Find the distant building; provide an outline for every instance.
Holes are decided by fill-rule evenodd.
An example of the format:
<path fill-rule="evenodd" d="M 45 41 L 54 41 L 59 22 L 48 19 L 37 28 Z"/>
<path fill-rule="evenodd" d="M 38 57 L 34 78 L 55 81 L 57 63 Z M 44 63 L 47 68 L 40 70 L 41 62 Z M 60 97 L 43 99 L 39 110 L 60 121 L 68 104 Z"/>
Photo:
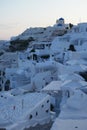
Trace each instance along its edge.
<path fill-rule="evenodd" d="M 87 23 L 79 23 L 78 25 L 73 27 L 72 32 L 77 33 L 83 32 L 87 32 Z"/>
<path fill-rule="evenodd" d="M 41 58 L 44 59 L 48 59 L 50 56 L 50 49 L 51 43 L 49 42 L 33 42 L 32 47 L 32 49 L 29 55 L 30 55 L 30 58 L 34 59 L 32 60 L 37 60 Z"/>
<path fill-rule="evenodd" d="M 65 34 L 66 33 L 66 29 L 65 20 L 62 18 L 58 18 L 60 19 L 56 20 L 56 24 L 54 25 L 55 29 L 55 30 L 52 35 L 57 36 L 61 36 Z"/>
<path fill-rule="evenodd" d="M 63 24 L 61 25 L 65 24 L 64 18 L 58 18 L 60 19 L 56 20 L 56 24 Z"/>

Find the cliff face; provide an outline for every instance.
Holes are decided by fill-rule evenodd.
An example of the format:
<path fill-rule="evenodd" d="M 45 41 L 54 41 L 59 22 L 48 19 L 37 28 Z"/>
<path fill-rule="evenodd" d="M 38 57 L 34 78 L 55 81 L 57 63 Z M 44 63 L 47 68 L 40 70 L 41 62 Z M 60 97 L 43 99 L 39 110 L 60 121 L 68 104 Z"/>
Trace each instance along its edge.
<path fill-rule="evenodd" d="M 25 40 L 18 39 L 11 41 L 10 42 L 10 46 L 9 47 L 10 51 L 19 51 L 26 50 L 30 42 L 34 41 L 34 40 L 31 36 L 29 39 Z"/>

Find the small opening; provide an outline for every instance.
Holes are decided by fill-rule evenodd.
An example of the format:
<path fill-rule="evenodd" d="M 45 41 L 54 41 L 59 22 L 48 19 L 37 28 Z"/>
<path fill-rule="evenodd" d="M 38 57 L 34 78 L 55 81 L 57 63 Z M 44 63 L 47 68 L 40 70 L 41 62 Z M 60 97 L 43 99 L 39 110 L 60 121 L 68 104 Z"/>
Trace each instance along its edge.
<path fill-rule="evenodd" d="M 33 116 L 31 115 L 30 114 L 29 119 L 32 119 Z"/>
<path fill-rule="evenodd" d="M 45 85 L 48 85 L 48 82 L 46 82 Z"/>
<path fill-rule="evenodd" d="M 38 112 L 36 112 L 36 117 L 38 114 Z"/>
<path fill-rule="evenodd" d="M 50 110 L 46 110 L 46 113 L 50 112 L 48 111 Z"/>
<path fill-rule="evenodd" d="M 49 100 L 47 100 L 47 103 L 49 103 Z"/>
<path fill-rule="evenodd" d="M 53 77 L 50 78 L 53 80 Z"/>
<path fill-rule="evenodd" d="M 42 105 L 42 109 L 44 107 L 43 103 Z"/>
<path fill-rule="evenodd" d="M 3 72 L 3 77 L 5 74 L 5 72 Z"/>
<path fill-rule="evenodd" d="M 50 110 L 53 111 L 54 111 L 54 105 L 52 104 L 50 104 Z"/>

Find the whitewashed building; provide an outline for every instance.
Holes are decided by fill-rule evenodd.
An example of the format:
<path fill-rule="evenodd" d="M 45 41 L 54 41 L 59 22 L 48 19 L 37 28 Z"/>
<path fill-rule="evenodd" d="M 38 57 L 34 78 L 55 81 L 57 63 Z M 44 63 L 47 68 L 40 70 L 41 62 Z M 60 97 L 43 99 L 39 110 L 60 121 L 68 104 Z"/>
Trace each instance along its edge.
<path fill-rule="evenodd" d="M 13 129 L 19 130 L 19 129 L 23 130 L 25 128 L 29 128 L 30 126 L 34 126 L 38 124 L 44 124 L 50 121 L 51 117 L 50 116 L 50 99 L 49 95 L 38 93 L 30 93 L 22 95 L 14 96 L 13 96 L 9 94 L 3 93 L 1 94 L 0 95 L 0 104 L 2 104 L 2 107 L 0 109 L 0 128 L 2 125 L 2 128 L 6 128 L 6 130 L 15 130 Z M 4 99 L 4 103 L 3 101 Z M 9 103 L 10 101 L 10 105 Z"/>

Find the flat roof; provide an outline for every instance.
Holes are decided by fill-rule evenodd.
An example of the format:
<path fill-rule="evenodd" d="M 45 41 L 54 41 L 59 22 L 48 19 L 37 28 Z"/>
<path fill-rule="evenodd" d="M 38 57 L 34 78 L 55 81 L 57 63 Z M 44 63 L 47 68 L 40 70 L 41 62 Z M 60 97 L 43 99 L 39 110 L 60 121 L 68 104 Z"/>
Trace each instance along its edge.
<path fill-rule="evenodd" d="M 58 130 L 56 129 L 61 130 L 87 130 L 87 119 L 78 119 L 80 120 L 74 119 L 75 120 L 71 119 L 64 119 L 66 120 L 62 119 L 59 119 L 57 118 L 52 127 L 51 130 Z"/>
<path fill-rule="evenodd" d="M 61 90 L 61 87 L 62 81 L 52 81 L 52 82 L 45 87 L 44 87 L 42 91 L 57 91 Z"/>

